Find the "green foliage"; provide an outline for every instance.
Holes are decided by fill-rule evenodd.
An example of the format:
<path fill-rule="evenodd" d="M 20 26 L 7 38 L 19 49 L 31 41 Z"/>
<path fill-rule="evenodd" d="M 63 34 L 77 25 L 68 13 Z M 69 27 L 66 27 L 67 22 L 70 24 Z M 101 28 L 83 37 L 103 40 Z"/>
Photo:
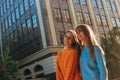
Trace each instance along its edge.
<path fill-rule="evenodd" d="M 119 68 L 120 70 L 120 64 L 119 66 L 120 62 L 120 32 L 117 28 L 113 28 L 111 31 L 110 30 L 107 36 L 108 37 L 103 37 L 101 38 L 102 42 L 102 45 L 104 49 L 106 55 L 107 65 L 109 73 L 109 77 L 110 79 L 108 80 L 112 80 L 119 75 L 120 75 Z"/>
<path fill-rule="evenodd" d="M 10 55 L 9 57 L 9 47 L 6 47 L 5 51 L 4 52 L 3 56 L 4 57 L 0 56 L 0 73 L 1 79 L 0 80 L 17 80 L 17 78 L 16 74 L 18 70 L 18 61 L 14 61 Z"/>

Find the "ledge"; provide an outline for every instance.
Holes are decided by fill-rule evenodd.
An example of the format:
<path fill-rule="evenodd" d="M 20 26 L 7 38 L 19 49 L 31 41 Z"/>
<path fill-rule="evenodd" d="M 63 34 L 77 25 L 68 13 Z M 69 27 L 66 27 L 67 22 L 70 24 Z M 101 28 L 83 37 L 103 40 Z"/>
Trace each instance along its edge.
<path fill-rule="evenodd" d="M 31 62 L 41 57 L 54 52 L 57 52 L 63 48 L 63 46 L 48 46 L 48 47 L 37 52 L 32 54 L 32 55 L 29 56 L 19 61 L 19 65 L 21 66 Z"/>

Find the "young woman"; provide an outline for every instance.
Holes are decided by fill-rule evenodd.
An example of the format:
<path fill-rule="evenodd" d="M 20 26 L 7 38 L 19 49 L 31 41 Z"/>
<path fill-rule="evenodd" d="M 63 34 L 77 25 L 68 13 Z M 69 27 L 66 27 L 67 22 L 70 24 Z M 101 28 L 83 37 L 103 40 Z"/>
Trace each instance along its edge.
<path fill-rule="evenodd" d="M 56 79 L 59 80 L 81 80 L 79 66 L 79 51 L 77 50 L 81 50 L 79 48 L 79 43 L 76 32 L 72 30 L 70 30 L 65 34 L 64 41 L 64 45 L 65 45 L 64 49 L 59 52 L 57 56 L 56 63 Z"/>
<path fill-rule="evenodd" d="M 83 80 L 108 80 L 108 73 L 107 71 L 105 59 L 103 50 L 102 49 L 98 43 L 93 33 L 93 32 L 89 26 L 85 24 L 81 24 L 83 25 L 80 25 L 76 27 L 76 31 L 78 38 L 80 42 L 83 47 L 80 57 L 80 66 L 82 77 Z"/>

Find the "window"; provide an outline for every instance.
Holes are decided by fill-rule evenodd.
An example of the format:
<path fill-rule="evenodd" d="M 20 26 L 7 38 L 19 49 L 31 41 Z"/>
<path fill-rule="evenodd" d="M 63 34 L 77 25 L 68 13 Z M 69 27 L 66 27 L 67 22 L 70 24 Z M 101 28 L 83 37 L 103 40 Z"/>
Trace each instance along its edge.
<path fill-rule="evenodd" d="M 24 72 L 25 77 L 26 76 L 31 74 L 31 71 L 28 69 L 27 68 Z"/>
<path fill-rule="evenodd" d="M 73 0 L 75 4 L 76 3 L 80 3 L 79 0 Z"/>
<path fill-rule="evenodd" d="M 33 1 L 35 0 L 30 0 L 30 6 L 31 6 L 35 3 Z"/>
<path fill-rule="evenodd" d="M 24 35 L 26 35 L 26 26 L 24 22 L 22 25 L 23 36 Z"/>
<path fill-rule="evenodd" d="M 1 6 L 0 11 L 0 16 L 3 16 L 3 10 Z"/>
<path fill-rule="evenodd" d="M 116 18 L 117 26 L 120 27 L 120 19 L 118 18 Z"/>
<path fill-rule="evenodd" d="M 9 45 L 9 36 L 7 36 L 7 42 Z"/>
<path fill-rule="evenodd" d="M 21 38 L 22 36 L 22 34 L 21 27 L 18 27 L 18 37 Z"/>
<path fill-rule="evenodd" d="M 6 19 L 5 22 L 6 29 L 8 29 L 8 21 Z"/>
<path fill-rule="evenodd" d="M 39 65 L 37 65 L 36 67 L 35 65 L 34 72 L 38 72 L 43 71 L 43 67 Z"/>
<path fill-rule="evenodd" d="M 13 34 L 13 41 L 15 42 L 19 41 L 17 39 L 17 31 L 14 31 Z"/>
<path fill-rule="evenodd" d="M 10 5 L 14 4 L 13 3 L 13 0 L 10 0 Z"/>
<path fill-rule="evenodd" d="M 24 0 L 25 10 L 26 11 L 27 11 L 29 7 L 28 3 L 28 0 Z"/>
<path fill-rule="evenodd" d="M 102 24 L 101 20 L 100 15 L 96 15 L 96 18 L 98 25 L 102 25 Z"/>
<path fill-rule="evenodd" d="M 80 23 L 84 23 L 83 18 L 83 16 L 81 12 L 77 12 L 78 22 Z"/>
<path fill-rule="evenodd" d="M 68 1 L 66 0 L 62 0 L 66 2 Z"/>
<path fill-rule="evenodd" d="M 65 22 L 71 23 L 70 22 L 70 18 L 69 11 L 65 9 L 64 12 L 64 18 Z"/>
<path fill-rule="evenodd" d="M 102 21 L 104 26 L 107 26 L 107 21 L 106 16 L 102 16 Z"/>
<path fill-rule="evenodd" d="M 58 8 L 54 9 L 55 13 L 56 20 L 59 22 L 63 21 L 62 20 L 61 13 L 60 9 L 56 9 Z"/>
<path fill-rule="evenodd" d="M 98 2 L 98 8 L 103 8 L 103 6 L 101 0 L 98 0 L 97 4 Z"/>
<path fill-rule="evenodd" d="M 3 23 L 1 23 L 2 31 L 3 33 L 5 31 L 5 27 Z"/>
<path fill-rule="evenodd" d="M 110 10 L 111 12 L 112 8 L 109 1 L 106 2 L 108 10 Z"/>
<path fill-rule="evenodd" d="M 82 0 L 82 4 L 85 5 L 87 4 L 86 0 Z"/>
<path fill-rule="evenodd" d="M 19 13 L 18 6 L 15 11 L 16 13 L 16 19 L 20 18 L 19 17 Z"/>
<path fill-rule="evenodd" d="M 9 0 L 7 0 L 7 10 L 9 7 Z"/>
<path fill-rule="evenodd" d="M 22 15 L 24 12 L 23 4 L 21 2 L 20 7 L 20 14 Z"/>
<path fill-rule="evenodd" d="M 88 24 L 91 24 L 90 15 L 88 13 L 84 13 L 85 18 L 85 22 Z"/>
<path fill-rule="evenodd" d="M 12 23 L 11 22 L 11 16 L 9 16 L 8 18 L 9 24 L 10 27 Z"/>
<path fill-rule="evenodd" d="M 113 26 L 113 27 L 117 27 L 116 26 L 115 18 L 111 18 L 111 19 Z"/>
<path fill-rule="evenodd" d="M 4 2 L 4 14 L 6 11 L 6 4 Z"/>
<path fill-rule="evenodd" d="M 116 11 L 116 7 L 114 2 L 111 2 L 112 7 L 113 11 Z"/>
<path fill-rule="evenodd" d="M 97 7 L 97 3 L 96 0 L 92 0 L 92 5 L 93 7 Z"/>
<path fill-rule="evenodd" d="M 12 13 L 12 21 L 14 24 L 15 20 L 15 15 L 13 11 Z"/>
<path fill-rule="evenodd" d="M 35 29 L 38 25 L 37 23 L 37 19 L 36 15 L 33 15 L 32 18 L 33 26 Z"/>
<path fill-rule="evenodd" d="M 59 36 L 60 42 L 60 44 L 64 44 L 64 34 L 65 36 L 64 32 L 60 32 Z"/>
<path fill-rule="evenodd" d="M 28 32 L 30 32 L 32 27 L 30 19 L 29 20 L 28 18 L 27 23 Z"/>
<path fill-rule="evenodd" d="M 10 43 L 14 42 L 13 41 L 13 34 L 10 34 L 9 37 Z"/>

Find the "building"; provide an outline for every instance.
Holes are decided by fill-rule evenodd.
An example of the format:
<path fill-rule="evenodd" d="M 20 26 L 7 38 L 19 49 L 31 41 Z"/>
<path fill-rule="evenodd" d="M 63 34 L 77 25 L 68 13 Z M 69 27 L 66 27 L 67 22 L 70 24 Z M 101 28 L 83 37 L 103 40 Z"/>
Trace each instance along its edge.
<path fill-rule="evenodd" d="M 97 36 L 106 36 L 109 30 L 110 30 L 114 27 L 120 27 L 120 9 L 119 11 L 120 5 L 120 0 L 0 0 L 1 27 L 2 39 L 1 37 L 3 50 L 4 50 L 6 46 L 10 46 L 10 52 L 14 58 L 20 61 L 20 65 L 19 74 L 21 80 L 27 79 L 38 78 L 46 78 L 49 80 L 54 80 L 55 78 L 55 61 L 57 53 L 61 48 L 62 50 L 63 42 L 63 37 L 65 32 L 70 29 L 75 29 L 75 26 L 79 24 L 85 23 L 91 26 L 92 30 L 93 29 Z"/>

